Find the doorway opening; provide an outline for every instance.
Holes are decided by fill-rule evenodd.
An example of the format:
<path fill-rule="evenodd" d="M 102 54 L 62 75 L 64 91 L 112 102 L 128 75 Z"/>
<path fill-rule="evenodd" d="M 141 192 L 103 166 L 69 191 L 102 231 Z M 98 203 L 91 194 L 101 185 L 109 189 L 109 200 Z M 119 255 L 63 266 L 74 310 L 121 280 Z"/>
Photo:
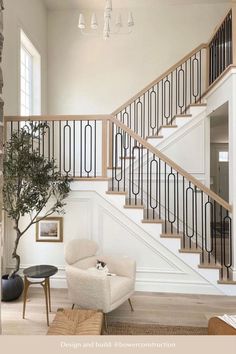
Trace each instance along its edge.
<path fill-rule="evenodd" d="M 228 145 L 229 141 L 228 126 L 228 103 L 226 103 L 220 107 L 211 115 L 210 120 L 210 185 L 211 189 L 223 199 L 228 202 L 229 200 L 229 162 Z"/>

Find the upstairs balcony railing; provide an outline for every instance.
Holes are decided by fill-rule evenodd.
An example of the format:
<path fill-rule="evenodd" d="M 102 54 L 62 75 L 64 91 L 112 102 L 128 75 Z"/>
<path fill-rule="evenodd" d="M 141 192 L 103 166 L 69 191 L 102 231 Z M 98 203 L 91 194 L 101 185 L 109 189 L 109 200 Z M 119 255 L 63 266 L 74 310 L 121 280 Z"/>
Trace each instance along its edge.
<path fill-rule="evenodd" d="M 6 139 L 10 138 L 13 131 L 18 131 L 22 128 L 29 129 L 27 122 L 29 120 L 39 123 L 46 123 L 41 136 L 34 145 L 34 149 L 37 149 L 40 155 L 48 159 L 55 158 L 58 169 L 62 175 L 68 175 L 75 179 L 106 179 L 107 175 L 107 120 L 109 116 L 91 115 L 86 116 L 43 116 L 23 117 L 5 117 L 5 123 Z"/>

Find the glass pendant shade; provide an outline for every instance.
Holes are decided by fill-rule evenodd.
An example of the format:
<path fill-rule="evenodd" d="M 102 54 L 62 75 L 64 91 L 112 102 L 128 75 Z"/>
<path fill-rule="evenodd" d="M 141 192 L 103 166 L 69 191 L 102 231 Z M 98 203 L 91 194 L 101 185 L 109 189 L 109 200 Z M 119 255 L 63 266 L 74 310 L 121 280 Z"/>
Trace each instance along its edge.
<path fill-rule="evenodd" d="M 91 19 L 91 27 L 94 31 L 95 30 L 98 28 L 98 24 L 96 15 L 94 12 Z"/>
<path fill-rule="evenodd" d="M 81 29 L 85 29 L 85 19 L 83 14 L 81 13 L 79 16 L 78 28 Z"/>
<path fill-rule="evenodd" d="M 108 11 L 112 11 L 112 1 L 110 0 L 106 0 L 105 10 Z"/>
<path fill-rule="evenodd" d="M 116 21 L 116 26 L 118 27 L 122 27 L 122 20 L 120 12 L 117 16 Z"/>
<path fill-rule="evenodd" d="M 129 12 L 128 21 L 128 26 L 130 27 L 134 26 L 134 21 L 132 12 Z"/>

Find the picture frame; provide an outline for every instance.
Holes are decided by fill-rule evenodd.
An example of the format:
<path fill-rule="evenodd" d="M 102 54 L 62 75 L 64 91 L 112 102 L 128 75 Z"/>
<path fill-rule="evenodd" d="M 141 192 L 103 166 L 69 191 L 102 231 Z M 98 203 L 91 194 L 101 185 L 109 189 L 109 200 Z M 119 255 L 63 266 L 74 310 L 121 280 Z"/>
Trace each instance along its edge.
<path fill-rule="evenodd" d="M 48 217 L 44 219 L 37 222 L 36 227 L 36 242 L 63 242 L 63 218 L 61 217 Z"/>

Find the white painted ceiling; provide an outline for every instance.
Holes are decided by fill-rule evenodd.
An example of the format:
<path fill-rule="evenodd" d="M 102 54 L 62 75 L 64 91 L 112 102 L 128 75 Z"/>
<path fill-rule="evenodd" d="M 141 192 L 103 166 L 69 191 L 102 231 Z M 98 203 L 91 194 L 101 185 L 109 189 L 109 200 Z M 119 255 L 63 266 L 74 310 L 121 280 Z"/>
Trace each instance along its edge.
<path fill-rule="evenodd" d="M 222 3 L 227 3 L 231 1 L 227 0 L 113 0 L 113 6 L 116 8 L 134 8 L 155 7 L 159 4 L 178 5 L 182 4 L 189 5 L 193 4 Z M 104 8 L 105 0 L 41 0 L 44 2 L 48 9 L 52 10 L 61 9 L 69 9 L 78 8 L 85 9 Z"/>

